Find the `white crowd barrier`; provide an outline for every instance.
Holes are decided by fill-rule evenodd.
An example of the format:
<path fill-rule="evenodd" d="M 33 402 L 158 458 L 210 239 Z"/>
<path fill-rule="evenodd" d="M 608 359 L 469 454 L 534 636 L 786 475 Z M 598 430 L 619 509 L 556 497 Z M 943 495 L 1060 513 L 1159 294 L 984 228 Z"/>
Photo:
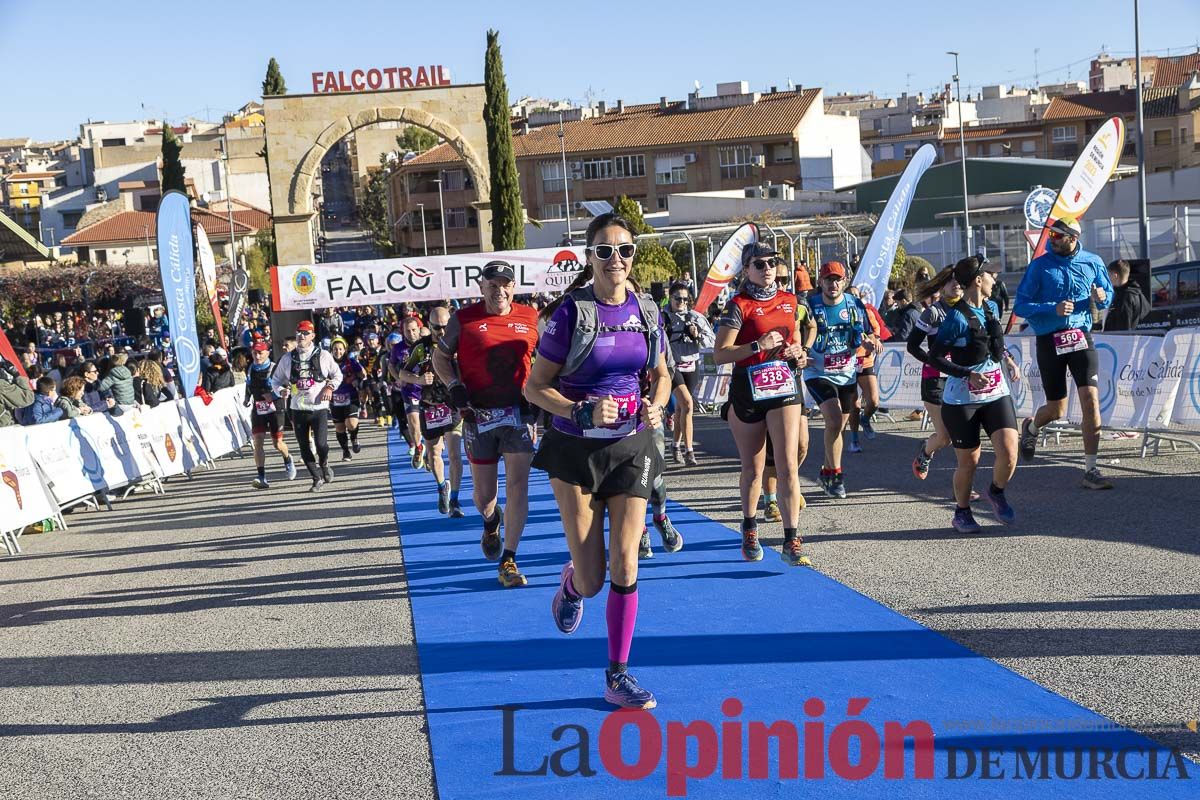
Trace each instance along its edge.
<path fill-rule="evenodd" d="M 99 492 L 111 492 L 136 484 L 184 474 L 238 450 L 250 440 L 249 409 L 242 405 L 243 388 L 235 387 L 217 392 L 207 406 L 199 397 L 163 403 L 152 409 L 126 408 L 122 415 L 96 414 L 29 427 L 13 426 L 0 429 L 0 536 L 10 553 L 19 549 L 15 535 L 29 525 L 48 519 L 62 520 L 61 509 L 82 502 Z"/>
<path fill-rule="evenodd" d="M 1099 362 L 1099 399 L 1102 422 L 1105 426 L 1153 431 L 1168 431 L 1174 429 L 1200 429 L 1200 328 L 1182 328 L 1169 331 L 1165 336 L 1143 335 L 1093 334 Z M 904 344 L 888 343 L 876 361 L 881 405 L 920 409 L 920 362 L 907 353 Z M 1036 361 L 1034 336 L 1016 335 L 1006 339 L 1010 351 L 1020 366 L 1022 380 L 1011 387 L 1018 416 L 1031 416 L 1045 400 L 1041 377 Z M 1067 422 L 1081 423 L 1079 400 L 1072 380 L 1068 378 L 1069 395 Z"/>

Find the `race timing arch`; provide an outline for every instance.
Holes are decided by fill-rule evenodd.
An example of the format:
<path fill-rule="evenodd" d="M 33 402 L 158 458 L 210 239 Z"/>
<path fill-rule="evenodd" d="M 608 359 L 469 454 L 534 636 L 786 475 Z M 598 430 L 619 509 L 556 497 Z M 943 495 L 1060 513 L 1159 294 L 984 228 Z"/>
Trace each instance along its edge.
<path fill-rule="evenodd" d="M 272 212 L 279 265 L 314 265 L 312 223 L 315 213 L 311 191 L 314 178 L 320 174 L 322 159 L 334 145 L 352 131 L 382 122 L 395 122 L 427 129 L 449 144 L 465 163 L 478 193 L 474 207 L 478 216 L 479 251 L 491 251 L 490 179 L 483 112 L 486 97 L 482 83 L 382 91 L 346 91 L 263 97 Z M 272 335 L 277 349 L 299 321 L 310 316 L 308 311 L 285 311 L 272 313 Z"/>

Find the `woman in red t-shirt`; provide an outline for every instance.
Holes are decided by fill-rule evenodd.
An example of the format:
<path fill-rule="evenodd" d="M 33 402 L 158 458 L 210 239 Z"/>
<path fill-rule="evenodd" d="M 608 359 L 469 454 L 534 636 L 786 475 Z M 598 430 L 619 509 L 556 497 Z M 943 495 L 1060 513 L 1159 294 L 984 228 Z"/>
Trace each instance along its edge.
<path fill-rule="evenodd" d="M 722 411 L 736 442 L 741 462 L 740 490 L 742 509 L 742 556 L 749 561 L 761 560 L 763 553 L 757 538 L 756 514 L 760 496 L 767 432 L 772 438 L 779 481 L 779 503 L 784 525 L 783 560 L 794 566 L 812 564 L 802 553 L 798 525 L 803 499 L 800 494 L 798 471 L 798 438 L 803 410 L 802 397 L 796 387 L 795 370 L 803 366 L 807 355 L 796 334 L 796 295 L 778 288 L 774 277 L 780 264 L 777 251 L 762 242 L 746 246 L 742 254 L 743 281 L 740 291 L 730 300 L 721 316 L 714 349 L 715 364 L 734 363 L 728 401 Z"/>

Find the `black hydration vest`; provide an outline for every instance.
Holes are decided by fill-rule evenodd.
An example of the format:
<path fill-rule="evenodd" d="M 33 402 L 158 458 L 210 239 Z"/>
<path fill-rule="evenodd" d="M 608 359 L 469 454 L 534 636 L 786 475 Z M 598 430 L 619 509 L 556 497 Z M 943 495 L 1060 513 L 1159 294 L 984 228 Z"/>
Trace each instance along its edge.
<path fill-rule="evenodd" d="M 298 351 L 292 351 L 291 364 L 290 383 L 297 386 L 302 379 L 309 379 L 315 383 L 325 379 L 321 366 L 321 348 L 314 347 L 313 351 L 308 360 L 305 361 L 297 357 Z"/>
<path fill-rule="evenodd" d="M 986 361 L 990 357 L 994 363 L 1000 363 L 1004 345 L 1003 332 L 999 319 L 992 314 L 991 307 L 986 301 L 983 306 L 986 323 L 981 323 L 976 315 L 964 310 L 965 300 L 959 300 L 948 313 L 961 315 L 967 325 L 969 334 L 966 344 L 962 346 L 951 347 L 948 354 L 951 362 L 962 367 L 971 368 Z"/>

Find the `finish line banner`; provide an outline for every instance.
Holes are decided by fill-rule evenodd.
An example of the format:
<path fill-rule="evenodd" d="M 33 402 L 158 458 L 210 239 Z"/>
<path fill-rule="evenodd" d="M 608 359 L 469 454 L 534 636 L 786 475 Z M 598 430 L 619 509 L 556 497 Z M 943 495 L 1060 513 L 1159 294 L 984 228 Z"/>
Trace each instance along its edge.
<path fill-rule="evenodd" d="M 288 311 L 449 299 L 476 298 L 481 296 L 479 282 L 484 264 L 493 260 L 503 260 L 513 265 L 516 273 L 516 294 L 559 292 L 565 289 L 584 267 L 583 247 L 561 247 L 412 258 L 386 259 L 272 267 L 271 272 L 273 311 Z"/>

